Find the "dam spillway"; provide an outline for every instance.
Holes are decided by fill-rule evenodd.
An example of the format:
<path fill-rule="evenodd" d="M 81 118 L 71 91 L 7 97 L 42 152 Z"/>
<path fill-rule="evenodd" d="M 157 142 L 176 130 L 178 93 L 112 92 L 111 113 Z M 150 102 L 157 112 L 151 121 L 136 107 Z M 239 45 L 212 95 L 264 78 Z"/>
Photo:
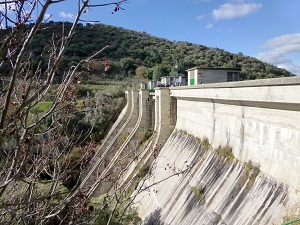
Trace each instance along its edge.
<path fill-rule="evenodd" d="M 211 84 L 182 87 L 170 87 L 170 96 L 176 103 L 176 124 L 175 129 L 158 156 L 158 160 L 153 165 L 152 177 L 145 179 L 144 183 L 140 183 L 141 190 L 149 185 L 148 193 L 142 193 L 136 197 L 137 207 L 146 224 L 193 224 L 282 224 L 290 210 L 295 207 L 299 209 L 292 219 L 299 216 L 300 164 L 300 81 L 299 77 L 287 78 Z M 230 146 L 232 155 L 220 157 L 216 151 Z M 189 172 L 173 176 L 174 170 L 184 171 L 187 167 L 191 167 Z M 211 147 L 204 152 L 202 140 L 207 140 Z M 173 165 L 173 172 L 168 168 Z"/>
<path fill-rule="evenodd" d="M 296 208 L 296 212 L 290 218 L 300 217 L 299 209 L 300 201 L 300 129 L 300 81 L 299 77 L 273 79 L 212 84 L 204 84 L 196 86 L 161 88 L 156 88 L 154 95 L 149 97 L 155 102 L 155 120 L 152 125 L 154 134 L 148 146 L 140 149 L 144 158 L 134 157 L 150 167 L 149 174 L 141 181 L 132 195 L 136 207 L 145 224 L 197 224 L 201 225 L 212 224 L 282 224 L 286 219 L 287 214 Z M 139 103 L 134 103 L 132 107 L 139 107 L 140 114 L 135 126 L 131 126 L 130 131 L 135 132 L 147 123 L 142 117 L 149 111 L 144 103 L 150 99 L 138 97 Z M 125 142 L 124 151 L 132 148 L 131 141 L 138 142 L 136 135 L 132 133 Z M 155 145 L 160 147 L 154 158 L 150 153 L 146 153 L 148 149 L 156 149 Z M 122 185 L 131 174 L 127 172 Z M 121 154 L 120 149 L 114 149 Z M 129 170 L 133 173 L 134 168 Z"/>
<path fill-rule="evenodd" d="M 144 217 L 145 224 L 256 224 L 281 224 L 284 209 L 288 201 L 289 190 L 288 186 L 263 173 L 256 167 L 250 164 L 243 163 L 234 158 L 227 158 L 217 153 L 210 147 L 204 147 L 203 142 L 199 139 L 185 133 L 183 131 L 175 130 L 167 141 L 159 155 L 157 160 L 152 166 L 152 176 L 141 182 L 136 191 L 146 188 L 145 191 L 138 195 L 135 200 L 136 206 Z"/>

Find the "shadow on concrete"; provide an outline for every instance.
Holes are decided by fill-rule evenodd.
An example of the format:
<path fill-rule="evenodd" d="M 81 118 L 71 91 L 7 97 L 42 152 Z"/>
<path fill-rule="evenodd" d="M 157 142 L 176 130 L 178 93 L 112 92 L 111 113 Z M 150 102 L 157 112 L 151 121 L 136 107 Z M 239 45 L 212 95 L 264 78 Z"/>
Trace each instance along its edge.
<path fill-rule="evenodd" d="M 161 222 L 161 209 L 157 208 L 159 209 L 157 209 L 148 216 L 143 223 L 143 225 L 166 225 L 165 223 Z"/>

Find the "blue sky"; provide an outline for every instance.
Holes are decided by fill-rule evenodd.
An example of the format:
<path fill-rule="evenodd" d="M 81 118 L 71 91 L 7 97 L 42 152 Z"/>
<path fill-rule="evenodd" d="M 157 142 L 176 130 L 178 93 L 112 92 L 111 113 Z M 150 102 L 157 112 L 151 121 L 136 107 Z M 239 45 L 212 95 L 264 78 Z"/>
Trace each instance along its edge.
<path fill-rule="evenodd" d="M 89 9 L 84 19 L 97 20 L 102 23 L 116 26 L 138 31 L 143 31 L 152 35 L 174 41 L 187 41 L 196 44 L 200 44 L 210 47 L 220 48 L 233 53 L 241 52 L 245 55 L 255 57 L 261 60 L 286 69 L 300 76 L 300 27 L 299 23 L 300 19 L 300 0 L 175 0 L 127 0 L 129 1 L 121 6 L 125 9 L 113 14 L 113 6 Z M 54 21 L 72 21 L 72 15 L 76 15 L 77 7 L 76 0 L 66 0 L 65 2 L 53 5 L 48 12 Z M 91 0 L 92 3 L 102 3 L 109 2 L 109 0 Z"/>

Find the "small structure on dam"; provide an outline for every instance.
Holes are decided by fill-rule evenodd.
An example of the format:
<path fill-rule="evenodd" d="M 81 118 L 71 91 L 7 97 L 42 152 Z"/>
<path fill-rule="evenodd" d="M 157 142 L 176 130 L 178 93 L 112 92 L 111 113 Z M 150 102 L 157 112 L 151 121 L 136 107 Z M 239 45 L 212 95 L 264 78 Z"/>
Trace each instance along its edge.
<path fill-rule="evenodd" d="M 214 83 L 225 82 L 240 81 L 240 73 L 241 69 L 235 68 L 227 68 L 205 67 L 195 67 L 187 70 L 188 75 L 169 76 L 164 76 L 160 78 L 160 81 L 156 80 L 157 81 L 149 81 L 148 84 L 143 88 L 145 89 L 148 85 L 148 89 L 152 89 L 156 87 L 168 87 L 177 86 L 196 85 L 204 83 Z"/>
<path fill-rule="evenodd" d="M 188 85 L 195 85 L 205 83 L 215 83 L 224 82 L 239 81 L 240 79 L 240 73 L 241 69 L 235 68 L 212 68 L 208 67 L 204 68 L 200 67 L 195 67 L 187 70 L 188 74 Z"/>

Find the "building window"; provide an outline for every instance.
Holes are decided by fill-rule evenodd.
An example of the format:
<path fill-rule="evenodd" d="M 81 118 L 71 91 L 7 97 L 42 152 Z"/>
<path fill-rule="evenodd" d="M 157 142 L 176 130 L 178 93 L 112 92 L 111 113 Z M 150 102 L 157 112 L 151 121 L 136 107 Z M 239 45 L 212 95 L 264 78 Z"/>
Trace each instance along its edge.
<path fill-rule="evenodd" d="M 227 72 L 227 81 L 229 82 L 233 81 L 233 79 L 232 72 Z"/>
<path fill-rule="evenodd" d="M 235 81 L 239 81 L 239 72 L 227 72 L 227 80 L 228 82 Z"/>
<path fill-rule="evenodd" d="M 239 72 L 234 72 L 234 81 L 239 81 Z"/>

